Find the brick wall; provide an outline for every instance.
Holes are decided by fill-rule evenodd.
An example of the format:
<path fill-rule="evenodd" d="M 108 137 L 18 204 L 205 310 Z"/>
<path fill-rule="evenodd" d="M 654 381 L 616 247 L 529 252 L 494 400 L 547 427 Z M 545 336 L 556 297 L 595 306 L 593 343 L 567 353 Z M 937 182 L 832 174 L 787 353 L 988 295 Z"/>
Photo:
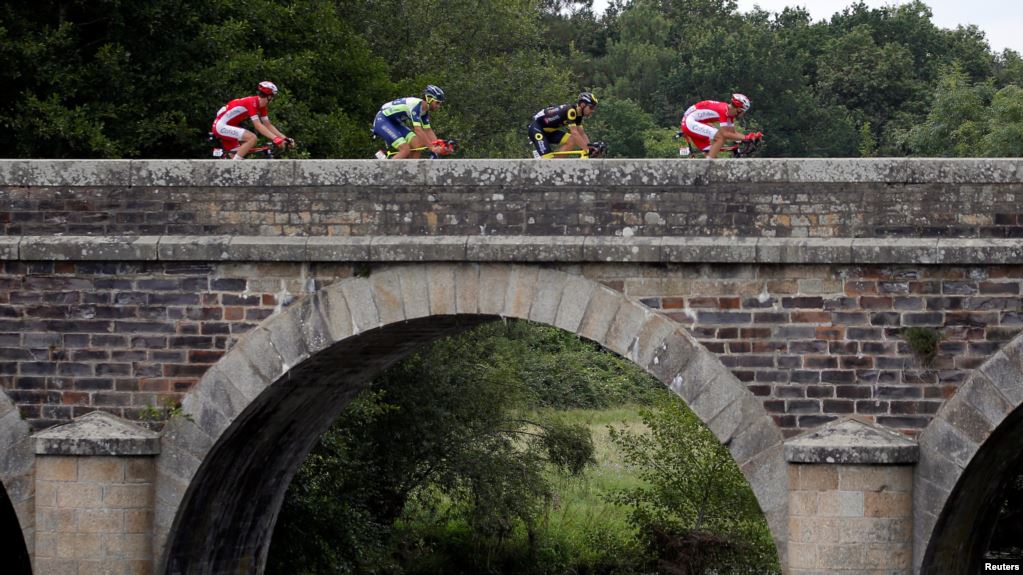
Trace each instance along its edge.
<path fill-rule="evenodd" d="M 854 413 L 913 435 L 926 425 L 945 399 L 951 397 L 971 372 L 1023 329 L 1023 302 L 1020 298 L 1023 266 L 962 267 L 946 266 L 779 266 L 681 265 L 642 268 L 627 266 L 587 266 L 584 272 L 690 327 L 691 333 L 749 386 L 788 435 Z M 934 329 L 941 337 L 936 355 L 929 364 L 913 353 L 902 334 L 907 326 Z"/>
<path fill-rule="evenodd" d="M 0 385 L 36 430 L 98 409 L 136 421 L 150 409 L 176 403 L 224 353 L 238 337 L 296 298 L 321 286 L 323 282 L 350 275 L 349 265 L 268 265 L 177 263 L 20 262 L 4 261 L 0 275 Z"/>
<path fill-rule="evenodd" d="M 1020 295 L 1023 266 L 881 266 L 650 264 L 590 264 L 561 266 L 607 284 L 682 323 L 760 398 L 787 435 L 853 413 L 912 434 L 924 427 L 944 400 L 952 395 L 973 369 L 1023 329 Z M 0 384 L 36 429 L 98 409 L 136 420 L 152 407 L 179 400 L 241 335 L 289 303 L 353 272 L 347 264 L 156 262 L 5 262 L 0 273 Z M 936 358 L 927 366 L 914 356 L 900 333 L 907 325 L 934 328 L 942 337 Z"/>

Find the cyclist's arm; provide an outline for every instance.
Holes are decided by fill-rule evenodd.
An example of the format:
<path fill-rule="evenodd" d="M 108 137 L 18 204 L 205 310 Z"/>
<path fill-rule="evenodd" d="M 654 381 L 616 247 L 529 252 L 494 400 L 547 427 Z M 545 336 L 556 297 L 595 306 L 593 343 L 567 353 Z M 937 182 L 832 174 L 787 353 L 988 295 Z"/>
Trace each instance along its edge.
<path fill-rule="evenodd" d="M 582 125 L 574 124 L 569 125 L 570 139 L 568 144 L 574 144 L 574 149 L 585 149 L 589 144 L 589 140 Z"/>
<path fill-rule="evenodd" d="M 273 139 L 273 137 L 288 138 L 270 122 L 269 118 L 264 118 L 261 123 L 275 136 L 267 136 Z"/>
<path fill-rule="evenodd" d="M 415 139 L 420 146 L 432 148 L 431 142 L 437 139 L 433 129 L 425 127 L 420 124 L 413 124 L 413 131 L 416 137 Z"/>
<path fill-rule="evenodd" d="M 282 137 L 276 132 L 275 128 L 272 132 L 271 128 L 273 128 L 268 119 L 265 122 L 256 117 L 252 118 L 253 127 L 258 132 L 268 139 L 272 140 L 277 137 Z"/>
<path fill-rule="evenodd" d="M 738 141 L 743 139 L 744 135 L 731 126 L 720 126 L 718 132 L 725 140 Z"/>

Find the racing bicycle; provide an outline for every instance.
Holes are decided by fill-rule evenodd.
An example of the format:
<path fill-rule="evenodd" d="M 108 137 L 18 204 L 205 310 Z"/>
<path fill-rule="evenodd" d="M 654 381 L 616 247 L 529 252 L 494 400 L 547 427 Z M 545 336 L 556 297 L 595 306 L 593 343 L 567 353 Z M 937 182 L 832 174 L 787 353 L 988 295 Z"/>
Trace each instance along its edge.
<path fill-rule="evenodd" d="M 278 156 L 283 152 L 290 148 L 294 148 L 295 144 L 293 139 L 288 138 L 283 146 L 278 147 L 269 141 L 264 144 L 252 148 L 245 157 L 247 158 L 255 158 L 272 159 Z M 237 147 L 230 150 L 225 150 L 221 145 L 219 139 L 214 136 L 212 132 L 209 132 L 209 140 L 213 142 L 212 157 L 218 159 L 233 159 L 236 151 Z"/>
<path fill-rule="evenodd" d="M 439 139 L 434 141 L 428 146 L 424 146 L 410 149 L 414 152 L 418 151 L 420 152 L 430 150 L 428 153 L 428 159 L 437 159 L 438 157 L 451 155 L 457 153 L 459 145 L 457 140 L 452 139 L 446 140 Z M 392 149 L 379 149 L 375 154 L 375 159 L 388 159 L 397 154 L 397 151 Z M 429 149 L 433 146 L 439 146 L 443 150 L 438 154 Z"/>
<path fill-rule="evenodd" d="M 541 159 L 572 158 L 584 159 L 604 157 L 610 147 L 604 142 L 603 141 L 592 142 L 585 148 L 576 150 L 558 151 L 550 152 L 541 156 Z"/>
<path fill-rule="evenodd" d="M 757 137 L 741 140 L 729 145 L 723 146 L 720 151 L 723 152 L 729 152 L 733 158 L 747 158 L 752 156 L 758 151 L 763 140 L 762 134 L 756 133 Z M 678 131 L 674 138 L 684 140 L 679 149 L 679 156 L 685 158 L 703 158 L 706 153 L 697 147 L 685 136 L 683 132 Z"/>

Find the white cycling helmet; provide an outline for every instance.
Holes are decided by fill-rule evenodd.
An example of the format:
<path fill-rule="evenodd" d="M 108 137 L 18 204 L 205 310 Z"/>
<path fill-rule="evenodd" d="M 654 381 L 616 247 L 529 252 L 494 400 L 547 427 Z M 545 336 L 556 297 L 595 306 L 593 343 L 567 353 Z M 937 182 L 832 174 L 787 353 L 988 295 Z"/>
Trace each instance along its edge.
<path fill-rule="evenodd" d="M 277 86 L 273 83 L 269 81 L 263 81 L 258 84 L 257 89 L 258 93 L 265 96 L 274 96 L 278 94 L 278 90 Z"/>
<path fill-rule="evenodd" d="M 751 102 L 749 98 L 743 94 L 739 93 L 732 93 L 730 104 L 737 109 L 742 112 L 748 111 L 751 106 Z"/>

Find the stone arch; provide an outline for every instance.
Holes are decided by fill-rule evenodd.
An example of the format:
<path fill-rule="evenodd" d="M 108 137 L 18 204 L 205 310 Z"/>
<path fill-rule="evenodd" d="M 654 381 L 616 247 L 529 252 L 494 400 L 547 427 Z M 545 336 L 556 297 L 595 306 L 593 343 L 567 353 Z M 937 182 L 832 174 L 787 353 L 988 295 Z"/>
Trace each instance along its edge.
<path fill-rule="evenodd" d="M 375 270 L 369 278 L 350 278 L 324 288 L 269 319 L 248 334 L 207 373 L 182 404 L 187 417 L 173 419 L 165 429 L 157 473 L 154 546 L 161 560 L 159 572 L 176 574 L 258 572 L 264 563 L 276 515 L 290 479 L 314 443 L 347 404 L 379 371 L 422 344 L 497 318 L 526 319 L 566 329 L 633 361 L 678 393 L 729 449 L 751 485 L 771 527 L 779 554 L 784 562 L 787 525 L 787 477 L 781 433 L 759 401 L 713 355 L 697 343 L 682 326 L 611 289 L 583 277 L 538 266 L 502 264 L 412 264 Z"/>
<path fill-rule="evenodd" d="M 30 551 L 34 542 L 34 527 L 35 521 L 33 467 L 34 458 L 30 435 L 30 427 L 21 417 L 19 411 L 5 393 L 0 392 L 0 557 L 4 557 L 5 569 L 16 575 L 31 574 Z"/>
<path fill-rule="evenodd" d="M 1018 336 L 978 368 L 952 398 L 943 404 L 932 421 L 919 437 L 920 457 L 914 481 L 914 572 L 971 573 L 977 569 L 995 526 L 998 511 L 992 503 L 1004 487 L 1009 467 L 1023 457 L 1020 438 L 1023 434 L 1023 336 Z"/>

